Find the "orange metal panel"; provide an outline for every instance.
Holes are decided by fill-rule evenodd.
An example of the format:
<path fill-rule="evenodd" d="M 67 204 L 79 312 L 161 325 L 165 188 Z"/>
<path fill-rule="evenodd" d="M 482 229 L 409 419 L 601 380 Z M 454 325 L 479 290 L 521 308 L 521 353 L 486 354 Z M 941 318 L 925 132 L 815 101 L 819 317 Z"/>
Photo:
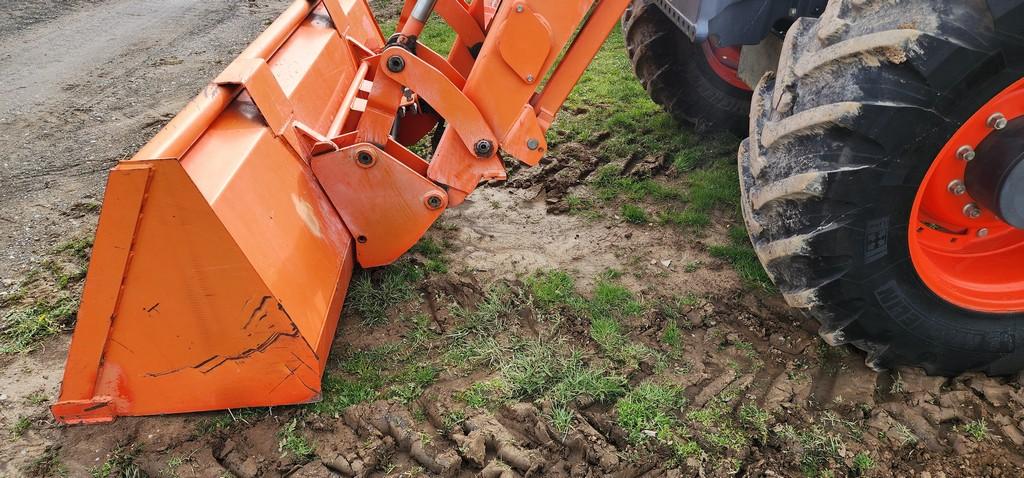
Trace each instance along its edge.
<path fill-rule="evenodd" d="M 51 408 L 58 420 L 67 423 L 104 421 L 123 416 L 300 403 L 318 399 L 321 378 L 355 261 L 352 237 L 303 156 L 333 146 L 324 136 L 339 111 L 365 52 L 358 43 L 383 45 L 365 0 L 341 0 L 329 21 L 324 5 L 298 0 L 220 77 L 221 85 L 211 85 L 131 161 L 124 162 L 112 172 L 59 402 Z"/>
<path fill-rule="evenodd" d="M 110 330 L 101 342 L 105 347 L 92 390 L 68 376 L 62 386 L 61 401 L 52 408 L 58 419 L 69 423 L 112 419 L 116 416 L 179 412 L 306 402 L 317 398 L 322 367 L 315 334 L 308 339 L 290 315 L 306 307 L 303 303 L 289 306 L 278 300 L 257 271 L 250 254 L 243 250 L 177 160 L 131 161 L 118 167 L 117 178 L 136 168 L 149 168 L 152 172 L 133 239 L 128 228 L 111 228 L 100 233 L 122 243 L 131 240 L 131 262 L 122 274 L 115 269 L 91 268 L 88 281 L 101 285 L 119 279 L 125 285 L 113 313 L 102 315 L 94 308 L 83 308 L 73 342 L 94 341 L 104 327 Z M 114 248 L 96 249 L 94 263 L 114 261 L 124 252 Z M 106 217 L 128 214 L 133 206 L 108 201 Z M 338 290 L 347 283 L 346 269 L 331 281 Z M 324 314 L 324 328 L 331 328 L 338 318 Z M 93 406 L 83 406 L 83 393 L 92 395 Z M 338 252 L 343 261 L 349 249 Z M 343 298 L 339 295 L 333 299 L 340 305 Z M 77 371 L 76 363 L 67 372 Z"/>
<path fill-rule="evenodd" d="M 411 53 L 399 47 L 392 47 L 385 50 L 382 55 L 382 61 L 395 57 L 402 58 L 405 66 L 403 70 L 395 72 L 385 69 L 381 71 L 399 83 L 408 87 L 430 104 L 441 116 L 448 120 L 449 124 L 458 134 L 468 151 L 473 151 L 476 144 L 481 141 L 488 141 L 496 147 L 497 140 L 476 105 L 472 102 L 442 73 Z"/>
<path fill-rule="evenodd" d="M 93 398 L 96 379 L 112 321 L 115 316 L 139 221 L 143 202 L 150 178 L 150 168 L 148 164 L 138 167 L 125 163 L 123 167 L 114 170 L 108 179 L 106 191 L 106 199 L 120 206 L 104 208 L 99 220 L 98 232 L 94 242 L 94 250 L 103 252 L 94 255 L 83 291 L 83 297 L 79 310 L 78 330 L 69 350 L 68 366 L 65 373 L 63 400 L 89 400 Z"/>
<path fill-rule="evenodd" d="M 446 22 L 458 36 L 459 40 L 465 45 L 471 46 L 484 42 L 484 35 L 481 26 L 467 10 L 467 5 L 461 0 L 438 0 L 435 9 L 436 13 L 443 18 Z"/>
<path fill-rule="evenodd" d="M 533 84 L 539 80 L 542 73 L 541 69 L 548 59 L 552 49 L 551 32 L 527 4 L 518 4 L 512 14 L 507 17 L 499 36 L 498 49 L 506 64 L 510 67 L 528 84 Z"/>
<path fill-rule="evenodd" d="M 317 177 L 341 214 L 356 240 L 356 251 L 359 262 L 363 267 L 375 267 L 392 263 L 412 247 L 436 220 L 447 206 L 448 198 L 444 190 L 395 158 L 372 144 L 361 143 L 346 147 L 337 152 L 314 157 L 311 163 Z M 406 152 L 406 160 L 415 156 L 410 152 Z M 392 148 L 402 148 L 392 143 Z"/>

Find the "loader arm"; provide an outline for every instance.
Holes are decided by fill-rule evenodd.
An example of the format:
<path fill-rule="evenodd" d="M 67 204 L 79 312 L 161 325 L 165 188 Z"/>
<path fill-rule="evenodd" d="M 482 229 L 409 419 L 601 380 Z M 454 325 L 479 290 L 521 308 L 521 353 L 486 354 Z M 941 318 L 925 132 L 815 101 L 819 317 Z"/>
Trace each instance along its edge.
<path fill-rule="evenodd" d="M 51 410 L 62 423 L 93 423 L 131 416 L 304 403 L 319 400 L 324 370 L 353 268 L 389 265 L 410 249 L 446 209 L 461 204 L 482 181 L 507 177 L 501 154 L 535 166 L 547 151 L 545 135 L 562 105 L 620 17 L 630 0 L 484 0 L 467 4 L 462 0 L 407 0 L 395 36 L 384 38 L 365 0 L 297 0 L 133 159 L 119 163 L 111 172 L 59 400 Z M 417 40 L 433 13 L 442 18 L 458 36 L 446 59 Z M 407 148 L 437 129 L 439 138 L 432 158 L 420 158 Z"/>

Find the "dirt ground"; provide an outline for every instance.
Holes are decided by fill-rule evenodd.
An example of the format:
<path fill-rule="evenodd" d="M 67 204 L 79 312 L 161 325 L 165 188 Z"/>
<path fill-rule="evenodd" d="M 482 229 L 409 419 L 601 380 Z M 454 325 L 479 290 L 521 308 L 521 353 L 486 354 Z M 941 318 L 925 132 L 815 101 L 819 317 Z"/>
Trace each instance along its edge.
<path fill-rule="evenodd" d="M 0 476 L 178 476 L 182 477 L 475 476 L 811 476 L 1016 477 L 1024 467 L 1024 395 L 1020 377 L 929 378 L 916 370 L 871 371 L 855 349 L 829 348 L 816 335 L 816 325 L 793 313 L 773 292 L 752 284 L 710 249 L 728 240 L 735 213 L 717 210 L 714 223 L 697 234 L 677 228 L 631 222 L 619 216 L 620 199 L 597 196 L 590 185 L 600 164 L 609 163 L 632 175 L 640 167 L 668 185 L 687 180 L 667 167 L 671 158 L 605 158 L 591 153 L 602 138 L 588 144 L 560 144 L 538 170 L 522 172 L 508 184 L 485 187 L 461 208 L 449 212 L 421 246 L 395 267 L 359 274 L 337 335 L 320 405 L 117 420 L 107 425 L 66 427 L 55 424 L 46 407 L 57 395 L 71 329 L 62 330 L 27 353 L 0 354 Z M 288 0 L 40 0 L 6 5 L 0 23 L 0 317 L 54 292 L 21 298 L 23 286 L 58 277 L 67 296 L 76 294 L 86 251 L 65 245 L 93 234 L 107 169 L 139 148 L 283 9 Z M 402 286 L 375 320 L 360 291 L 376 291 L 397 276 Z M 582 197 L 598 204 L 580 214 L 572 199 Z"/>

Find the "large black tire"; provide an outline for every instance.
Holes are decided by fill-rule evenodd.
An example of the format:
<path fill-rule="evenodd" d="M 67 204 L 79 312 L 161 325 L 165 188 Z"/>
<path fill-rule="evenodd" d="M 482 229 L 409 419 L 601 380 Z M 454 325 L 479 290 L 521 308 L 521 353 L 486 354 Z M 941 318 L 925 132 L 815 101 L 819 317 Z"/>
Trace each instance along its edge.
<path fill-rule="evenodd" d="M 622 22 L 628 54 L 636 74 L 652 99 L 683 124 L 692 125 L 698 133 L 709 134 L 728 131 L 740 137 L 747 136 L 751 92 L 736 87 L 723 80 L 711 69 L 700 45 L 695 45 L 651 0 L 634 0 L 624 15 Z"/>
<path fill-rule="evenodd" d="M 1022 38 L 1024 1 L 949 0 L 832 0 L 820 19 L 800 19 L 788 32 L 777 74 L 767 74 L 755 90 L 751 119 L 751 137 L 742 144 L 739 155 L 745 219 L 758 256 L 790 304 L 822 322 L 821 335 L 832 345 L 850 343 L 866 351 L 868 365 L 880 370 L 898 366 L 920 366 L 932 375 L 954 375 L 971 370 L 1000 376 L 1024 369 L 1024 314 L 988 314 L 962 309 L 938 297 L 921 281 L 909 257 L 908 224 L 917 189 L 937 154 L 963 121 L 999 92 L 1023 76 Z"/>

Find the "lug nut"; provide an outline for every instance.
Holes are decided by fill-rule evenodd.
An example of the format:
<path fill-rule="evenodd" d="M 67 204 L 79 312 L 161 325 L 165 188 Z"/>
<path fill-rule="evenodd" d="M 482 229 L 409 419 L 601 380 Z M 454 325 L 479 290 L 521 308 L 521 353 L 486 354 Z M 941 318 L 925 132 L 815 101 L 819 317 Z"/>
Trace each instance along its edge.
<path fill-rule="evenodd" d="M 959 180 L 953 180 L 948 184 L 948 188 L 949 192 L 955 195 L 959 196 L 965 194 L 967 191 L 967 189 L 963 182 Z"/>
<path fill-rule="evenodd" d="M 967 162 L 972 161 L 976 156 L 976 152 L 970 145 L 966 145 L 959 148 L 956 153 L 958 158 L 962 160 Z"/>
<path fill-rule="evenodd" d="M 963 214 L 967 217 L 971 219 L 977 219 L 982 215 L 982 211 L 978 205 L 974 203 L 970 203 L 963 207 Z"/>
<path fill-rule="evenodd" d="M 990 231 L 986 228 L 982 228 L 977 231 L 977 237 L 982 238 L 984 238 L 988 236 Z"/>
<path fill-rule="evenodd" d="M 996 130 L 1001 130 L 1006 127 L 1008 122 L 1005 116 L 1001 113 L 995 113 L 989 117 L 987 121 L 988 126 Z"/>
<path fill-rule="evenodd" d="M 480 140 L 475 144 L 474 151 L 477 156 L 481 158 L 486 158 L 491 157 L 494 151 L 494 147 L 491 141 L 487 140 Z"/>

